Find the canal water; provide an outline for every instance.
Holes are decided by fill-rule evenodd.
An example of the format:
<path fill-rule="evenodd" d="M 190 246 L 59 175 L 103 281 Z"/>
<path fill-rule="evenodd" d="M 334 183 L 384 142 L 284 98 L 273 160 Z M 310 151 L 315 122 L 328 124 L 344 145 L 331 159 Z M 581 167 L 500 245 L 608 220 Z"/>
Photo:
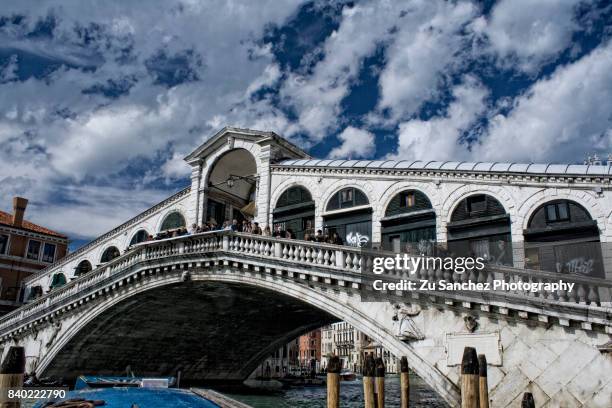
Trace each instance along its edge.
<path fill-rule="evenodd" d="M 261 395 L 227 394 L 233 398 L 257 408 L 326 408 L 326 389 L 324 385 L 320 387 L 291 388 L 273 396 Z M 438 395 L 417 376 L 410 375 L 410 408 L 444 408 L 449 407 Z M 363 386 L 361 380 L 342 381 L 340 386 L 341 401 L 339 405 L 343 408 L 363 408 Z M 398 375 L 387 375 L 385 384 L 386 402 L 385 407 L 390 408 L 400 407 L 400 383 Z"/>

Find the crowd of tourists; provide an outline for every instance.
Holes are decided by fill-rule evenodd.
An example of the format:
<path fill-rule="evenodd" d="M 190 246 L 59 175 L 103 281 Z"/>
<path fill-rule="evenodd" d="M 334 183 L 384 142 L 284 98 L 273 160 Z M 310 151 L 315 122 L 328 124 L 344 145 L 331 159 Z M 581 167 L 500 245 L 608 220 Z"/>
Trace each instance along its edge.
<path fill-rule="evenodd" d="M 201 225 L 194 224 L 188 229 L 185 227 L 180 227 L 159 232 L 155 236 L 149 235 L 144 241 L 153 241 L 212 231 L 222 231 L 222 230 L 246 233 L 265 236 L 288 239 L 299 239 L 297 234 L 291 228 L 283 229 L 279 224 L 272 230 L 268 224 L 262 228 L 259 223 L 251 220 L 242 220 L 241 222 L 236 219 L 219 224 L 212 219 Z M 315 232 L 311 230 L 304 233 L 302 240 L 307 241 L 325 243 L 339 245 L 344 245 L 344 242 L 337 232 L 333 232 L 327 235 L 320 229 Z"/>

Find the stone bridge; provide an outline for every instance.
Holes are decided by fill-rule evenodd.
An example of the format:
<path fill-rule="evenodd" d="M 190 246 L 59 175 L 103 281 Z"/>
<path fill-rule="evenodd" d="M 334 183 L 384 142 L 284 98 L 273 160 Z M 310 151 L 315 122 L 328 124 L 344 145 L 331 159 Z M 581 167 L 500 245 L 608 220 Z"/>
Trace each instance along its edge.
<path fill-rule="evenodd" d="M 5 351 L 12 345 L 22 345 L 26 348 L 27 370 L 41 376 L 62 376 L 69 379 L 83 373 L 122 374 L 128 366 L 141 375 L 174 375 L 180 369 L 186 381 L 243 381 L 263 359 L 289 339 L 330 322 L 344 320 L 398 356 L 407 356 L 411 368 L 452 406 L 459 406 L 459 362 L 464 345 L 471 345 L 487 355 L 491 406 L 519 406 L 523 392 L 533 392 L 538 406 L 612 407 L 612 361 L 607 353 L 612 329 L 610 304 L 600 301 L 611 297 L 612 286 L 605 280 L 575 276 L 563 276 L 577 285 L 572 293 L 560 292 L 550 296 L 528 292 L 425 292 L 417 291 L 382 302 L 362 302 L 363 271 L 373 260 L 358 248 L 219 231 L 138 244 L 119 257 L 54 290 L 0 319 L 0 346 Z M 475 270 L 460 274 L 450 271 L 420 270 L 409 279 L 442 278 L 451 281 L 489 282 L 493 280 L 541 282 L 558 281 L 558 274 L 507 267 L 492 266 L 480 271 Z"/>

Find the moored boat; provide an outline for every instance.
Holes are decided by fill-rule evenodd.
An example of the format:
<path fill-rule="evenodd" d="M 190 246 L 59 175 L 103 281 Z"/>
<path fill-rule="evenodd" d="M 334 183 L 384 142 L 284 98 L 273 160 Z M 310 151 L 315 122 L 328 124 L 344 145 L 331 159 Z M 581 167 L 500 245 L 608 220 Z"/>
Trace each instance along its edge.
<path fill-rule="evenodd" d="M 353 381 L 357 379 L 357 375 L 353 372 L 349 370 L 342 370 L 339 375 L 340 375 L 340 378 L 344 381 Z"/>
<path fill-rule="evenodd" d="M 33 408 L 73 407 L 86 408 L 100 406 L 107 408 L 124 408 L 128 407 L 147 408 L 173 408 L 177 407 L 190 408 L 249 408 L 251 407 L 212 390 L 168 388 L 175 382 L 172 377 L 164 378 L 112 377 L 82 376 L 77 380 L 74 390 L 66 393 L 63 397 L 38 402 Z"/>

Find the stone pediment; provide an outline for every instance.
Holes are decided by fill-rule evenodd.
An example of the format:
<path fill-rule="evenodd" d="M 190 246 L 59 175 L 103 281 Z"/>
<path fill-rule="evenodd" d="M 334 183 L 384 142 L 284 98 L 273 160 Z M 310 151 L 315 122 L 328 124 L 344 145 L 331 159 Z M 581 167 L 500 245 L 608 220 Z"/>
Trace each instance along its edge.
<path fill-rule="evenodd" d="M 236 140 L 240 140 L 244 142 L 256 144 L 263 146 L 270 145 L 274 147 L 275 155 L 281 158 L 312 158 L 300 148 L 273 132 L 231 127 L 224 127 L 200 146 L 183 159 L 191 165 L 207 157 L 212 155 L 219 150 L 226 150 L 227 147 L 232 148 Z"/>

